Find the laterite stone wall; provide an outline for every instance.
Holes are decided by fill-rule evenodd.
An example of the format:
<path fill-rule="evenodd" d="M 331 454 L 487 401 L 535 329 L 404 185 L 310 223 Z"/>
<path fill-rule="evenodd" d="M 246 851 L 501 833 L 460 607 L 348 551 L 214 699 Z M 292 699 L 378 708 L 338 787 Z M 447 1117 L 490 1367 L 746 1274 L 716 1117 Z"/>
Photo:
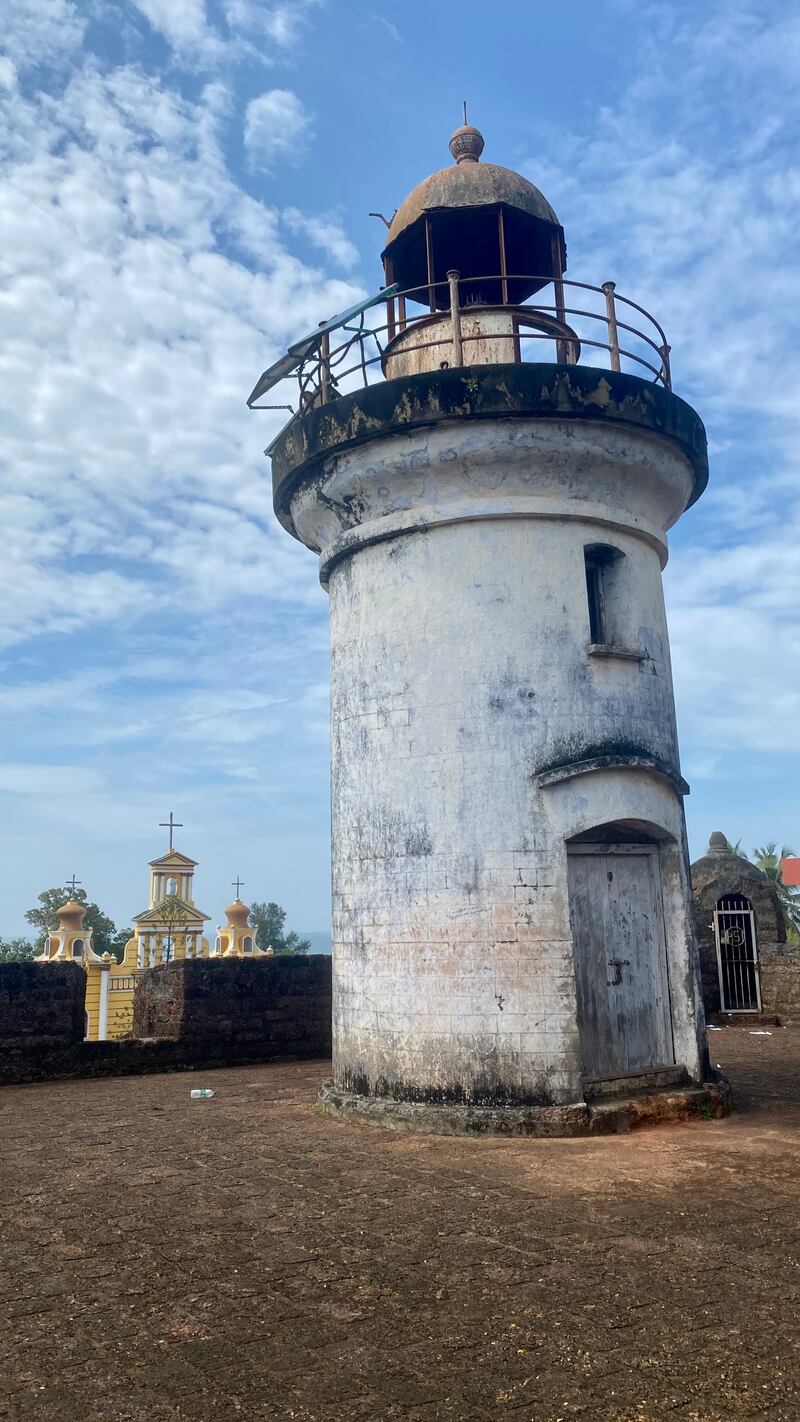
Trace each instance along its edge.
<path fill-rule="evenodd" d="M 79 965 L 71 962 L 42 965 L 30 962 L 18 963 L 0 964 L 0 1055 L 31 1046 L 58 1048 L 81 1042 L 84 1035 L 84 1003 L 86 984 L 86 974 Z"/>
<path fill-rule="evenodd" d="M 784 943 L 772 943 L 760 946 L 762 1001 L 762 1011 L 766 1014 L 775 1014 L 786 1022 L 800 1022 L 800 950 L 797 946 Z"/>
<path fill-rule="evenodd" d="M 331 1047 L 331 958 L 325 955 L 299 956 L 276 956 L 272 958 L 187 960 L 148 970 L 137 978 L 134 1005 L 134 1037 L 168 1039 L 199 1047 L 206 1042 L 218 1052 L 228 1043 L 238 1053 L 248 1044 L 258 1048 L 261 1060 L 280 1055 L 307 1056 L 329 1055 Z"/>
<path fill-rule="evenodd" d="M 331 958 L 321 955 L 312 957 L 182 962 L 149 970 L 137 977 L 133 1039 L 84 1042 L 85 973 L 77 964 L 12 964 L 0 966 L 0 1086 L 48 1080 L 181 1071 L 267 1061 L 282 1057 L 329 1057 L 331 1048 Z"/>

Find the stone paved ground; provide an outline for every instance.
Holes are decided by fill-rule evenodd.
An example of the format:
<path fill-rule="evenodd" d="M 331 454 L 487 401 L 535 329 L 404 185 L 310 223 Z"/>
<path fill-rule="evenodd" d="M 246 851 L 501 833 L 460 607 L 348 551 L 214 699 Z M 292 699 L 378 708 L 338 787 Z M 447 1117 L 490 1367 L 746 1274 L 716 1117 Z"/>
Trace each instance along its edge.
<path fill-rule="evenodd" d="M 398 1137 L 377 1128 L 336 1124 L 311 1111 L 323 1064 L 268 1066 L 209 1073 L 216 1100 L 190 1102 L 196 1076 L 180 1075 L 5 1088 L 0 1094 L 0 1188 L 3 1202 L 0 1285 L 0 1417 L 22 1422 L 294 1419 L 357 1422 L 508 1418 L 536 1422 L 661 1422 L 799 1418 L 800 1030 L 755 1037 L 738 1028 L 712 1033 L 712 1055 L 730 1071 L 740 1109 L 732 1119 L 592 1141 L 483 1141 Z"/>

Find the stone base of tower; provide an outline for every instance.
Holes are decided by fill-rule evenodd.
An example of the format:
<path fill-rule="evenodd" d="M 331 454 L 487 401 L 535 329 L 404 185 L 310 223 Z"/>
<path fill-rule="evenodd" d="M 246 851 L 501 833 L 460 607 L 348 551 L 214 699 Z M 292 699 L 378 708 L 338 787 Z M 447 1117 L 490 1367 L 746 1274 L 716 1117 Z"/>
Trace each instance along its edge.
<path fill-rule="evenodd" d="M 616 1134 L 647 1126 L 682 1124 L 693 1119 L 718 1119 L 729 1114 L 733 1106 L 729 1083 L 721 1076 L 709 1081 L 655 1086 L 643 1076 L 640 1090 L 629 1083 L 627 1092 L 559 1106 L 524 1107 L 502 1106 L 436 1105 L 348 1093 L 337 1088 L 331 1080 L 323 1083 L 318 1096 L 318 1108 L 327 1115 L 354 1124 L 377 1125 L 404 1133 L 447 1135 L 558 1138 Z"/>

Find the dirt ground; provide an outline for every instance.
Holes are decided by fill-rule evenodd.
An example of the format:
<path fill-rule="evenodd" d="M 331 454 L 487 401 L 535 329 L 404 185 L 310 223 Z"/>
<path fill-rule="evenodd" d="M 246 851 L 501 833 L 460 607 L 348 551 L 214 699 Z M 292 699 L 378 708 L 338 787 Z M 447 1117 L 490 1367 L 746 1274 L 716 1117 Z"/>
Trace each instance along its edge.
<path fill-rule="evenodd" d="M 539 1422 L 660 1422 L 800 1418 L 800 1170 L 800 1029 L 755 1036 L 739 1028 L 711 1033 L 712 1056 L 732 1078 L 738 1110 L 731 1119 L 588 1141 L 511 1141 L 402 1137 L 379 1128 L 338 1124 L 312 1111 L 324 1064 L 274 1065 L 214 1072 L 7 1088 L 0 1092 L 0 1187 L 3 1205 L 0 1245 L 0 1417 L 29 1422 L 295 1419 L 355 1422 L 509 1418 Z M 214 1101 L 191 1101 L 188 1092 L 201 1083 L 219 1092 Z"/>

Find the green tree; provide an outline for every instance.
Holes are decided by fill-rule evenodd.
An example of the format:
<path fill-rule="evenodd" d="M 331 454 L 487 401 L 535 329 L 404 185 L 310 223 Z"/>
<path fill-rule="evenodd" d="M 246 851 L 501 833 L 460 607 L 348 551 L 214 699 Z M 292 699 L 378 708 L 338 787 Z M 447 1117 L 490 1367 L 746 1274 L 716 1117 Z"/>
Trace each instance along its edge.
<path fill-rule="evenodd" d="M 0 939 L 0 963 L 19 962 L 29 961 L 37 954 L 37 944 L 31 940 L 21 937 L 10 939 Z"/>
<path fill-rule="evenodd" d="M 171 962 L 174 956 L 174 938 L 185 926 L 188 917 L 188 913 L 185 903 L 175 894 L 167 894 L 159 905 L 159 916 L 167 930 L 167 938 L 164 945 L 163 962 Z"/>
<path fill-rule="evenodd" d="M 784 884 L 780 862 L 785 858 L 793 857 L 794 851 L 783 845 L 779 851 L 775 842 L 769 842 L 762 847 L 753 849 L 751 857 L 756 866 L 763 871 L 774 886 L 782 905 L 788 930 L 793 930 L 791 936 L 793 940 L 800 929 L 800 889 Z"/>
<path fill-rule="evenodd" d="M 125 948 L 129 940 L 134 936 L 132 928 L 128 927 L 116 931 L 111 941 L 111 945 L 109 950 L 119 963 L 123 957 Z"/>
<path fill-rule="evenodd" d="M 95 903 L 89 902 L 85 890 L 81 888 L 72 889 L 66 887 L 49 889 L 40 893 L 38 906 L 29 910 L 25 915 L 27 921 L 38 930 L 35 946 L 36 953 L 43 951 L 48 935 L 58 927 L 57 910 L 71 899 L 85 907 L 85 927 L 93 930 L 93 950 L 101 955 L 106 952 L 112 953 L 119 961 L 122 956 L 120 942 L 122 935 L 118 932 L 114 923 Z M 125 933 L 121 947 L 131 934 Z"/>
<path fill-rule="evenodd" d="M 286 913 L 277 903 L 271 902 L 267 903 L 253 902 L 249 918 L 250 925 L 255 931 L 256 945 L 265 950 L 271 946 L 275 954 L 293 955 L 307 953 L 311 947 L 310 940 L 300 939 L 295 932 L 284 933 Z"/>

